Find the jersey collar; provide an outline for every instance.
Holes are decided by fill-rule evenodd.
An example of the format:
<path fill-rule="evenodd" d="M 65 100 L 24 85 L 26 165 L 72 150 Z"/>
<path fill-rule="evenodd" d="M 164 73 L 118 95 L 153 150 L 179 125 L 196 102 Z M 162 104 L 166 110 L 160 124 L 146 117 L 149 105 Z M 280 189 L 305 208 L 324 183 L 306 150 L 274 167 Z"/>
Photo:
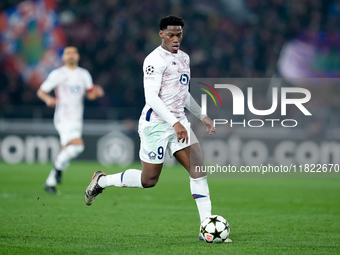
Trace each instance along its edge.
<path fill-rule="evenodd" d="M 161 46 L 157 47 L 161 49 L 160 50 L 164 52 L 172 55 L 177 56 L 180 51 L 179 49 L 177 53 L 173 53 L 167 50 L 166 50 Z"/>

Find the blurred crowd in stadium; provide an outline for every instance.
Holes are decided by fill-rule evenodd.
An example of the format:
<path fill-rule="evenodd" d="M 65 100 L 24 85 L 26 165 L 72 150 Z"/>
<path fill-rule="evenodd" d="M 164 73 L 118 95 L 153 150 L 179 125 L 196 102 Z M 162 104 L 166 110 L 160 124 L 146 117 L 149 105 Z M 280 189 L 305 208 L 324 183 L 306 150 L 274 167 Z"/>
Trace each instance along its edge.
<path fill-rule="evenodd" d="M 119 119 L 128 117 L 137 119 L 144 104 L 142 77 L 142 64 L 145 57 L 160 44 L 158 22 L 161 17 L 170 14 L 180 15 L 185 19 L 184 38 L 181 48 L 191 56 L 192 77 L 271 77 L 277 73 L 277 63 L 283 44 L 304 31 L 335 31 L 339 29 L 340 1 L 302 0 L 297 1 L 291 0 L 243 0 L 221 0 L 217 1 L 199 0 L 174 0 L 170 1 L 138 0 L 101 0 L 97 1 L 83 0 L 59 0 L 56 5 L 67 43 L 78 47 L 81 57 L 80 65 L 89 70 L 96 84 L 103 86 L 107 95 L 97 102 L 85 102 L 89 106 L 95 106 L 104 109 L 113 108 L 124 109 L 124 114 L 113 115 Z M 13 105 L 43 106 L 36 96 L 36 89 L 25 85 L 21 78 L 11 75 L 2 68 L 0 95 L 0 107 L 4 108 Z M 11 1 L 1 1 L 1 12 L 10 7 Z M 107 112 L 100 111 L 90 117 L 107 118 Z"/>

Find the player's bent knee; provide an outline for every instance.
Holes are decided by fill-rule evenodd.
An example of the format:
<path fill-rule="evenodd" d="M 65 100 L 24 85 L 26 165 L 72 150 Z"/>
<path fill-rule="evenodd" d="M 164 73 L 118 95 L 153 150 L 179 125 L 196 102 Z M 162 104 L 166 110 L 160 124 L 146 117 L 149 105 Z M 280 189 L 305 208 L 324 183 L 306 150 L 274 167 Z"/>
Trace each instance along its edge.
<path fill-rule="evenodd" d="M 151 188 L 155 186 L 157 184 L 158 180 L 159 179 L 150 179 L 148 180 L 142 180 L 142 184 L 143 188 Z"/>
<path fill-rule="evenodd" d="M 143 188 L 151 188 L 155 186 L 155 184 L 146 183 L 142 183 Z"/>
<path fill-rule="evenodd" d="M 206 172 L 196 171 L 198 170 L 194 169 L 196 170 L 190 169 L 191 170 L 190 173 L 190 177 L 194 179 L 201 178 L 207 176 Z"/>
<path fill-rule="evenodd" d="M 74 158 L 78 156 L 83 152 L 85 148 L 84 145 L 68 145 L 66 149 L 68 150 L 68 154 L 70 158 Z"/>

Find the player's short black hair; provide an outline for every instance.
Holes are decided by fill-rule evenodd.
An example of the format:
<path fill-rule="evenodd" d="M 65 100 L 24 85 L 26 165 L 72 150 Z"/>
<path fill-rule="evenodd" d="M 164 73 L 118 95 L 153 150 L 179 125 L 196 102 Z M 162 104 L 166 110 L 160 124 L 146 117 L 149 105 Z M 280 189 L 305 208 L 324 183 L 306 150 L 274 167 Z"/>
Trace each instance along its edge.
<path fill-rule="evenodd" d="M 77 46 L 76 46 L 73 44 L 66 44 L 63 49 L 63 51 L 67 48 L 73 47 L 74 48 L 78 51 L 79 51 Z"/>
<path fill-rule="evenodd" d="M 160 30 L 164 30 L 167 29 L 167 26 L 181 26 L 183 29 L 184 25 L 184 20 L 180 17 L 179 17 L 172 15 L 168 15 L 170 16 L 166 16 L 161 19 L 159 24 Z"/>
<path fill-rule="evenodd" d="M 64 45 L 64 49 L 65 48 L 71 47 L 78 48 L 76 45 L 72 44 L 68 44 Z"/>

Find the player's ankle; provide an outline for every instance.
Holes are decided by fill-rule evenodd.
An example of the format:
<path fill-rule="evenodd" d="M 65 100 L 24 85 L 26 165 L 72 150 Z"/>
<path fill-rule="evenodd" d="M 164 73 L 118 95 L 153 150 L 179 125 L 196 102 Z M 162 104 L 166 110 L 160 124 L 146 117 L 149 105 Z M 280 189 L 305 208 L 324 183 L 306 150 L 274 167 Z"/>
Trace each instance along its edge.
<path fill-rule="evenodd" d="M 107 181 L 105 177 L 106 177 L 104 174 L 102 177 L 101 175 L 98 179 L 98 186 L 103 189 L 105 189 L 107 186 Z"/>

